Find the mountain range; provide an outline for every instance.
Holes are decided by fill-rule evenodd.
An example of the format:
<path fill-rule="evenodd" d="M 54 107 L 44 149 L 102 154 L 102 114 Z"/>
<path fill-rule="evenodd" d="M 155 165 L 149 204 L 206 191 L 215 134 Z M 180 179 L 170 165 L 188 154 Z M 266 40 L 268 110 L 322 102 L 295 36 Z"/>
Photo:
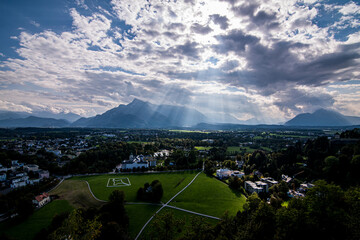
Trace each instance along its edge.
<path fill-rule="evenodd" d="M 229 114 L 209 114 L 205 115 L 198 111 L 187 107 L 168 105 L 156 105 L 135 98 L 132 102 L 126 105 L 122 104 L 101 114 L 87 118 L 71 113 L 61 113 L 57 114 L 46 112 L 35 112 L 33 116 L 29 113 L 19 112 L 0 111 L 0 127 L 77 127 L 100 128 L 183 128 L 225 130 L 251 127 L 273 128 L 280 127 L 316 127 L 325 126 L 330 127 L 360 125 L 360 117 L 346 116 L 334 111 L 322 109 L 317 110 L 313 113 L 306 113 L 300 114 L 288 121 L 283 125 L 255 125 L 260 123 L 255 119 L 250 119 L 242 122 Z"/>
<path fill-rule="evenodd" d="M 306 113 L 300 114 L 285 123 L 285 126 L 343 126 L 360 125 L 360 117 L 348 116 L 346 116 L 334 111 L 324 109 L 320 109 L 312 113 Z"/>

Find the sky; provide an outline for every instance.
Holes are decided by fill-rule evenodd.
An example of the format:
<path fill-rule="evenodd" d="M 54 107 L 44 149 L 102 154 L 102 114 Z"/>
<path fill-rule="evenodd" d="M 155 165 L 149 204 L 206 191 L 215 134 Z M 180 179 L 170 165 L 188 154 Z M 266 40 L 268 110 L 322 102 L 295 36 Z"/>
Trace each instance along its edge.
<path fill-rule="evenodd" d="M 0 110 L 32 112 L 36 111 L 71 112 L 87 117 L 102 113 L 121 104 L 126 104 L 136 98 L 156 104 L 166 104 L 192 107 L 206 114 L 228 114 L 240 120 L 256 119 L 262 123 L 281 123 L 301 113 L 312 112 L 320 108 L 332 109 L 346 115 L 360 116 L 360 1 L 306 0 L 216 0 L 184 0 L 180 1 L 122 0 L 102 1 L 98 0 L 0 0 Z"/>

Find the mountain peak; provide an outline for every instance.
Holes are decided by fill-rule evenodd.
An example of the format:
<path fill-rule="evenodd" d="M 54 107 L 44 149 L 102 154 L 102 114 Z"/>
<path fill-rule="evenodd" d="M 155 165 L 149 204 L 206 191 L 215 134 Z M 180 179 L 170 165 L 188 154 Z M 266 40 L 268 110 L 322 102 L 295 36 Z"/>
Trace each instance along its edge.
<path fill-rule="evenodd" d="M 148 103 L 146 102 L 136 98 L 134 98 L 132 102 L 127 105 L 141 104 Z"/>

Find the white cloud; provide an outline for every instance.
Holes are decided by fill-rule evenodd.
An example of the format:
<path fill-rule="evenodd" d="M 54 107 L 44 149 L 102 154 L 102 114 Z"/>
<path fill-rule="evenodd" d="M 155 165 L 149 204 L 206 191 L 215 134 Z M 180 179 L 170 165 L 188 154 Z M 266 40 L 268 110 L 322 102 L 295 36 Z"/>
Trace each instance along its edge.
<path fill-rule="evenodd" d="M 324 62 L 332 63 L 333 58 L 322 59 L 336 54 L 343 43 L 339 42 L 329 33 L 329 29 L 316 26 L 312 21 L 318 14 L 317 9 L 308 5 L 316 2 L 310 0 L 304 1 L 305 5 L 294 4 L 297 1 L 253 1 L 257 6 L 253 13 L 240 17 L 231 5 L 224 1 L 196 1 L 194 5 L 180 1 L 173 2 L 149 1 L 112 0 L 109 10 L 98 7 L 92 14 L 85 15 L 78 9 L 70 9 L 69 13 L 73 20 L 71 30 L 60 32 L 48 30 L 37 33 L 30 33 L 21 28 L 21 35 L 13 37 L 19 40 L 20 47 L 15 50 L 21 58 L 8 58 L 1 65 L 12 70 L 0 70 L 0 82 L 8 88 L 1 91 L 0 101 L 11 101 L 17 106 L 22 106 L 22 102 L 28 102 L 31 109 L 37 106 L 46 109 L 73 111 L 87 116 L 105 111 L 122 103 L 126 103 L 137 97 L 159 103 L 184 104 L 190 106 L 195 106 L 203 111 L 217 111 L 230 112 L 241 120 L 253 116 L 268 122 L 279 122 L 299 112 L 312 109 L 309 104 L 292 102 L 292 106 L 285 106 L 283 102 L 293 93 L 309 93 L 304 96 L 322 104 L 332 104 L 334 96 L 326 92 L 322 86 L 317 86 L 315 92 L 314 83 L 304 77 L 299 80 L 289 74 L 284 78 L 270 83 L 270 78 L 277 77 L 264 74 L 257 78 L 258 69 L 270 67 L 264 63 L 280 63 L 284 73 L 295 73 L 296 67 L 306 67 L 310 72 L 313 67 L 325 71 Z M 220 45 L 231 31 L 240 32 L 258 41 L 244 45 L 244 51 L 228 51 L 229 45 Z M 353 69 L 358 65 L 352 63 L 349 68 L 339 67 L 344 73 L 330 74 L 326 72 L 319 74 L 320 78 L 326 73 L 330 79 L 320 80 L 315 84 L 322 85 L 327 81 L 336 82 L 349 76 L 355 79 L 359 76 Z M 359 42 L 359 33 L 354 33 L 349 36 L 347 44 Z M 76 2 L 81 8 L 91 11 L 85 0 L 77 0 Z M 342 102 L 348 102 L 343 98 L 336 98 L 335 104 L 343 109 Z M 352 14 L 347 4 L 340 11 L 344 14 Z M 214 15 L 222 17 L 223 25 L 214 22 Z M 267 92 L 260 88 L 260 83 L 269 84 Z M 267 20 L 274 24 L 274 28 L 266 29 Z M 119 20 L 124 22 L 132 28 L 125 30 Z M 218 60 L 216 66 L 207 60 L 211 58 Z M 239 7 L 247 1 L 239 1 L 234 7 Z M 213 49 L 216 44 L 224 48 L 217 51 Z M 273 58 L 263 61 L 265 56 Z M 305 65 L 315 62 L 313 66 Z M 257 61 L 254 56 L 260 57 Z"/>

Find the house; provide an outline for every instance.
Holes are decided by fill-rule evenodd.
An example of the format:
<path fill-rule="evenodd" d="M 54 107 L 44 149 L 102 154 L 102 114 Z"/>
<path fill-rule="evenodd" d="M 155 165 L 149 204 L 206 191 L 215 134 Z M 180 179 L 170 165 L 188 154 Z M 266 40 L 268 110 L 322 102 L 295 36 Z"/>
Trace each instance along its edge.
<path fill-rule="evenodd" d="M 35 197 L 35 200 L 33 200 L 33 203 L 37 205 L 35 206 L 39 208 L 45 205 L 51 201 L 51 200 L 50 196 L 46 193 L 44 191 L 44 193 L 39 195 Z"/>
<path fill-rule="evenodd" d="M 238 176 L 236 177 L 241 178 L 246 174 L 244 172 L 238 171 L 232 171 L 231 177 L 232 176 Z"/>
<path fill-rule="evenodd" d="M 42 179 L 38 178 L 35 178 L 37 179 L 29 179 L 28 183 L 31 185 L 37 184 L 41 182 L 39 181 Z"/>
<path fill-rule="evenodd" d="M 35 172 L 39 170 L 39 166 L 34 164 L 30 164 L 26 165 L 23 167 L 24 171 L 31 172 L 29 171 Z"/>
<path fill-rule="evenodd" d="M 282 176 L 281 176 L 283 181 L 286 181 L 284 182 L 289 183 L 292 179 L 292 178 L 286 175 L 282 174 Z"/>
<path fill-rule="evenodd" d="M 268 178 L 261 178 L 261 182 L 262 181 L 268 184 L 270 187 L 276 184 L 278 184 L 278 181 L 276 181 L 272 178 L 270 177 L 266 177 Z"/>
<path fill-rule="evenodd" d="M 37 173 L 39 174 L 39 178 L 41 179 L 45 178 L 49 178 L 49 171 L 47 170 L 41 170 Z"/>
<path fill-rule="evenodd" d="M 0 182 L 6 181 L 6 178 L 7 176 L 5 172 L 1 172 L 0 175 Z"/>
<path fill-rule="evenodd" d="M 27 176 L 14 177 L 8 180 L 10 180 L 10 187 L 12 188 L 16 188 L 26 186 L 28 184 L 29 176 L 25 175 Z"/>
<path fill-rule="evenodd" d="M 232 177 L 236 176 L 240 178 L 244 176 L 245 174 L 243 172 L 239 171 L 234 171 L 224 168 L 226 169 L 220 169 L 216 170 L 216 176 L 220 179 L 227 178 L 232 176 Z"/>
<path fill-rule="evenodd" d="M 124 170 L 131 169 L 129 170 L 136 168 L 148 168 L 149 162 L 144 160 L 144 156 L 140 155 L 135 157 L 131 154 L 129 157 L 129 160 L 125 160 L 120 164 L 117 166 L 116 167 L 117 170 Z"/>
<path fill-rule="evenodd" d="M 268 187 L 267 183 L 266 183 L 259 181 L 253 182 L 249 181 L 245 181 L 244 187 L 247 192 L 251 193 L 255 192 L 259 194 L 259 193 L 264 192 L 268 192 Z"/>
<path fill-rule="evenodd" d="M 232 172 L 228 169 L 224 168 L 226 169 L 217 169 L 216 172 L 216 176 L 221 179 L 223 178 L 227 178 L 230 177 Z"/>
<path fill-rule="evenodd" d="M 241 169 L 243 167 L 244 163 L 244 161 L 242 160 L 238 161 L 236 161 L 236 164 L 239 169 Z"/>

